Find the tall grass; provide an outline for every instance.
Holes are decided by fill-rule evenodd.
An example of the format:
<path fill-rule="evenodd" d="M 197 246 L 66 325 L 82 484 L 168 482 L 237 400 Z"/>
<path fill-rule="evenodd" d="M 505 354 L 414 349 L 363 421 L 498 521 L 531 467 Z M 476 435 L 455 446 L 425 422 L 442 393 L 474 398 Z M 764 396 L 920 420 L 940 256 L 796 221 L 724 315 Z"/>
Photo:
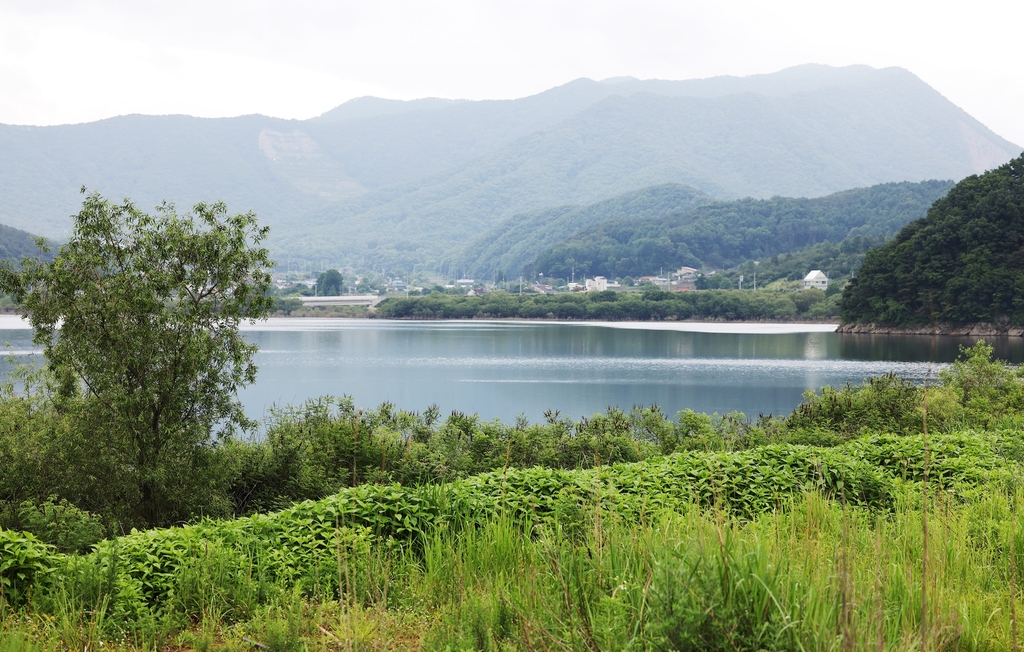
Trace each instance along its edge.
<path fill-rule="evenodd" d="M 213 555 L 174 571 L 172 596 L 140 614 L 129 628 L 94 587 L 107 580 L 97 576 L 64 582 L 20 612 L 5 611 L 0 644 L 6 650 L 35 649 L 55 642 L 70 649 L 96 649 L 101 639 L 109 647 L 150 648 L 176 641 L 198 648 L 212 641 L 246 647 L 245 639 L 278 649 L 314 649 L 649 650 L 921 650 L 922 621 L 927 623 L 924 649 L 1009 650 L 1015 646 L 1014 614 L 1023 607 L 1014 569 L 1024 563 L 1021 517 L 1014 508 L 1023 491 L 981 491 L 966 501 L 934 491 L 927 532 L 923 525 L 919 487 L 906 486 L 890 511 L 878 513 L 806 492 L 783 509 L 745 521 L 724 511 L 693 508 L 659 514 L 642 523 L 627 521 L 599 504 L 567 525 L 556 519 L 538 523 L 501 515 L 466 525 L 440 528 L 423 535 L 419 546 L 380 546 L 342 552 L 334 592 L 297 591 L 281 579 L 268 584 L 258 564 L 228 572 Z"/>

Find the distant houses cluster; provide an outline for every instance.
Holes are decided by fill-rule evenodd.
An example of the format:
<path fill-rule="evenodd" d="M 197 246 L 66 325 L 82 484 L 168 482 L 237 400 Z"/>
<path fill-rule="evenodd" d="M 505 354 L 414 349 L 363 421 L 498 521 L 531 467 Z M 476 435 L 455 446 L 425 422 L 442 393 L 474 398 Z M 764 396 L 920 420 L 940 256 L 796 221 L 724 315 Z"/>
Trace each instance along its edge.
<path fill-rule="evenodd" d="M 551 284 L 540 281 L 521 283 L 520 292 L 524 291 L 535 294 L 556 294 L 560 292 L 600 292 L 622 288 L 621 282 L 598 275 L 591 278 L 586 278 L 580 283 L 573 281 L 557 288 Z M 694 267 L 682 266 L 672 273 L 665 275 L 646 275 L 635 279 L 637 285 L 649 284 L 666 291 L 688 291 L 697 289 L 698 277 L 702 275 L 706 278 L 714 276 L 716 271 L 701 272 Z M 468 278 L 459 278 L 451 284 L 443 286 L 446 290 L 459 290 L 468 295 L 482 295 L 493 289 L 483 282 Z M 275 284 L 279 291 L 297 287 L 316 290 L 316 278 L 295 279 L 284 275 L 275 275 Z M 802 280 L 802 289 L 819 289 L 823 291 L 828 288 L 829 280 L 822 270 L 815 269 L 810 271 Z M 401 277 L 391 277 L 382 283 L 381 294 L 396 293 L 421 292 L 421 287 L 409 287 Z M 361 284 L 363 278 L 360 274 L 355 279 L 357 286 Z M 633 283 L 627 279 L 627 285 Z"/>
<path fill-rule="evenodd" d="M 696 289 L 696 283 L 699 272 L 696 268 L 684 266 L 667 276 L 645 275 L 636 280 L 640 283 L 650 283 L 664 290 L 673 291 L 688 291 Z M 619 283 L 609 280 L 602 276 L 596 276 L 592 279 L 586 279 L 583 284 L 569 284 L 569 290 L 600 291 L 620 287 Z M 812 270 L 802 281 L 803 290 L 813 288 L 823 290 L 827 289 L 829 280 L 821 270 Z M 709 271 L 704 276 L 713 276 L 717 272 Z"/>
<path fill-rule="evenodd" d="M 534 294 L 556 294 L 560 292 L 600 292 L 619 289 L 623 286 L 617 281 L 598 275 L 591 278 L 586 278 L 580 283 L 573 281 L 557 288 L 548 283 L 537 281 L 522 285 L 522 290 Z M 667 291 L 688 291 L 697 289 L 697 280 L 701 272 L 694 267 L 683 266 L 668 275 L 644 275 L 635 280 L 639 286 L 648 283 Z M 469 295 L 481 295 L 489 290 L 479 281 L 467 278 L 461 278 L 445 288 L 459 288 Z M 823 290 L 827 289 L 829 280 L 821 270 L 811 270 L 802 281 L 803 289 L 815 288 Z M 706 278 L 716 275 L 715 270 L 702 273 Z"/>

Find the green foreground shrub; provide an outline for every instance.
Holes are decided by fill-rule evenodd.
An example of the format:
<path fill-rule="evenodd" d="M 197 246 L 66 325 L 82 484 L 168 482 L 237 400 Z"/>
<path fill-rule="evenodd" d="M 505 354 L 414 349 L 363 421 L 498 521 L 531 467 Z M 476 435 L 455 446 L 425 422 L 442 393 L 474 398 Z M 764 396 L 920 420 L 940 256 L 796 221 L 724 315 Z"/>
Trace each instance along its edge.
<path fill-rule="evenodd" d="M 102 543 L 90 555 L 31 557 L 37 571 L 58 578 L 105 578 L 94 599 L 104 594 L 112 614 L 129 623 L 148 610 L 168 609 L 192 617 L 204 602 L 182 603 L 182 574 L 195 563 L 214 565 L 225 612 L 249 613 L 271 585 L 282 585 L 308 596 L 343 596 L 343 573 L 360 574 L 361 561 L 342 563 L 343 559 L 363 559 L 370 545 L 420 550 L 423 540 L 440 531 L 458 531 L 500 518 L 530 527 L 558 525 L 567 531 L 586 529 L 588 515 L 598 509 L 624 523 L 643 523 L 665 513 L 681 513 L 691 509 L 709 509 L 748 519 L 785 509 L 808 492 L 877 511 L 890 509 L 902 483 L 921 481 L 926 460 L 923 436 L 876 435 L 835 448 L 817 448 L 798 445 L 772 445 L 739 452 L 683 452 L 642 462 L 574 471 L 541 468 L 495 471 L 440 486 L 363 485 L 349 488 L 320 501 L 307 501 L 276 513 L 226 521 L 208 521 L 180 528 L 139 532 Z M 1003 453 L 1020 449 L 1024 434 L 1014 433 L 959 433 L 932 438 L 928 445 L 931 484 L 961 495 L 971 487 L 1009 483 L 1016 462 Z M 27 589 L 20 565 L 2 576 L 24 596 Z M 27 550 L 47 550 L 30 537 L 20 543 Z M 42 583 L 44 593 L 54 587 Z"/>
<path fill-rule="evenodd" d="M 592 504 L 568 525 L 560 517 L 526 524 L 502 515 L 440 527 L 416 538 L 416 549 L 372 543 L 368 551 L 357 546 L 345 550 L 345 563 L 363 565 L 349 574 L 341 601 L 309 590 L 297 595 L 286 581 L 248 583 L 261 575 L 255 562 L 242 574 L 224 560 L 226 548 L 191 547 L 192 556 L 167 552 L 187 538 L 182 530 L 130 535 L 124 546 L 156 555 L 125 554 L 127 567 L 161 568 L 164 560 L 184 558 L 161 573 L 146 571 L 170 590 L 161 605 L 130 615 L 98 596 L 75 595 L 73 582 L 52 580 L 49 595 L 35 594 L 30 608 L 8 613 L 0 633 L 53 645 L 87 642 L 93 647 L 152 648 L 183 640 L 208 645 L 215 640 L 228 649 L 249 649 L 255 642 L 277 649 L 535 650 L 539 649 L 778 650 L 919 649 L 923 633 L 926 649 L 997 650 L 1013 648 L 1012 610 L 1024 608 L 1019 581 L 1013 573 L 1024 564 L 1024 520 L 1015 507 L 1024 494 L 987 489 L 963 501 L 942 499 L 942 492 L 932 492 L 927 534 L 923 526 L 920 484 L 897 488 L 891 508 L 880 511 L 845 505 L 812 491 L 797 496 L 784 508 L 745 519 L 691 505 L 642 520 L 626 519 L 603 503 Z M 45 614 L 60 613 L 60 599 L 79 608 L 70 627 Z M 293 529 L 302 531 L 298 514 Z"/>
<path fill-rule="evenodd" d="M 52 547 L 40 542 L 33 534 L 8 531 L 0 529 L 0 594 L 2 601 L 15 605 L 22 604 L 31 590 L 43 576 L 55 570 L 59 558 L 52 552 Z"/>

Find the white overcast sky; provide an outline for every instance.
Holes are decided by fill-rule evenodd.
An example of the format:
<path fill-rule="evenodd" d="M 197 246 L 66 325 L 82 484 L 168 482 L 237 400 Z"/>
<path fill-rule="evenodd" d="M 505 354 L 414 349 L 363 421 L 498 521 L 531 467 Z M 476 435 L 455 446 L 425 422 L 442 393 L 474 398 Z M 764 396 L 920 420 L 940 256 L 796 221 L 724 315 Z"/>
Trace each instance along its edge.
<path fill-rule="evenodd" d="M 386 1 L 268 0 L 0 0 L 0 123 L 52 125 L 132 113 L 228 116 L 252 113 L 307 119 L 361 94 L 404 99 L 428 96 L 477 99 L 522 97 L 583 76 L 598 79 L 621 75 L 669 79 L 764 73 L 803 63 L 904 66 L 1004 137 L 1024 146 L 1024 3 L 1020 0 L 943 2 L 784 0 L 747 2 L 632 0 L 391 2 Z"/>

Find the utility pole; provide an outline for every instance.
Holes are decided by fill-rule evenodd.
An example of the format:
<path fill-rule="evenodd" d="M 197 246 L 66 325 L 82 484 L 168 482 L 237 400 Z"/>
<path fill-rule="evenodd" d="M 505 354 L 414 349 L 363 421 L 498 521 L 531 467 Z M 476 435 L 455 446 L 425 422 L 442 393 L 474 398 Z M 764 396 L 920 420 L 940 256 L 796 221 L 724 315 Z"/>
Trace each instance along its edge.
<path fill-rule="evenodd" d="M 739 277 L 739 289 L 742 290 L 742 283 L 744 279 L 744 277 L 745 276 L 741 275 Z"/>
<path fill-rule="evenodd" d="M 520 280 L 520 285 L 519 292 L 519 296 L 522 296 L 523 286 L 523 278 L 521 275 Z"/>

